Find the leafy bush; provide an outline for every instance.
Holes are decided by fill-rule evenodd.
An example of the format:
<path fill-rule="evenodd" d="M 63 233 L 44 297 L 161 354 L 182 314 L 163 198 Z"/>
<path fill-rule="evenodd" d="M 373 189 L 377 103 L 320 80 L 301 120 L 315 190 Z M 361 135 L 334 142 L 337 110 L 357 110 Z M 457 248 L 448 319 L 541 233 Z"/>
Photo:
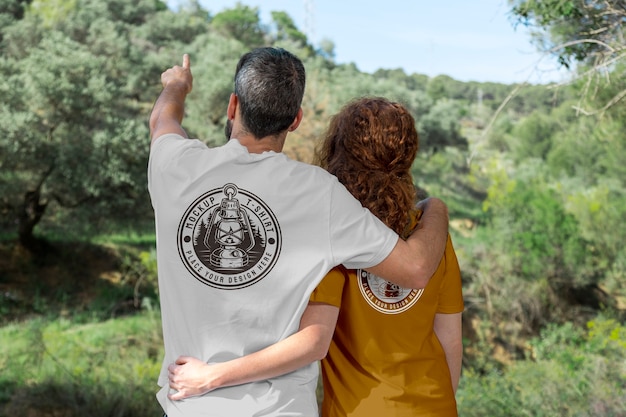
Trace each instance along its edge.
<path fill-rule="evenodd" d="M 531 341 L 529 359 L 515 362 L 503 371 L 492 371 L 483 375 L 471 370 L 463 374 L 457 395 L 460 417 L 482 416 L 501 417 L 543 417 L 624 416 L 626 411 L 626 328 L 615 320 L 600 317 L 588 323 L 586 331 L 568 323 L 560 326 L 550 325 L 541 332 L 541 336 Z"/>

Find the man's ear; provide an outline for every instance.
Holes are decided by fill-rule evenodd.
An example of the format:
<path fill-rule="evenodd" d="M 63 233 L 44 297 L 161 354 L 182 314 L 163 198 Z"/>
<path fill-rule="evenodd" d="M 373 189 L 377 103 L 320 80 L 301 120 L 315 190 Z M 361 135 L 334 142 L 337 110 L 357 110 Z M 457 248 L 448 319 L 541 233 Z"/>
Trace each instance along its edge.
<path fill-rule="evenodd" d="M 303 116 L 303 111 L 301 107 L 300 107 L 296 116 L 294 120 L 290 126 L 289 125 L 288 131 L 291 132 L 297 129 L 302 120 Z"/>
<path fill-rule="evenodd" d="M 227 118 L 232 121 L 235 117 L 236 111 L 238 104 L 238 99 L 236 95 L 237 94 L 231 93 L 227 109 Z"/>

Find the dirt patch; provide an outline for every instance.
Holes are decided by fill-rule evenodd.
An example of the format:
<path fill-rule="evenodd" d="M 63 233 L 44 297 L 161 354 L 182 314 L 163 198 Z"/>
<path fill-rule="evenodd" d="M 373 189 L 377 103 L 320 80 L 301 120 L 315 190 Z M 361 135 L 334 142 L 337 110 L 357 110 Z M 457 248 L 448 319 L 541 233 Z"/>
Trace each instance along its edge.
<path fill-rule="evenodd" d="M 133 290 L 131 278 L 126 275 L 124 261 L 128 254 L 121 254 L 117 248 L 86 243 L 59 243 L 47 244 L 43 251 L 34 254 L 15 242 L 2 242 L 0 246 L 0 311 L 3 323 L 27 318 L 36 315 L 44 314 L 63 315 L 97 308 L 106 310 L 116 308 L 115 303 L 126 303 Z"/>

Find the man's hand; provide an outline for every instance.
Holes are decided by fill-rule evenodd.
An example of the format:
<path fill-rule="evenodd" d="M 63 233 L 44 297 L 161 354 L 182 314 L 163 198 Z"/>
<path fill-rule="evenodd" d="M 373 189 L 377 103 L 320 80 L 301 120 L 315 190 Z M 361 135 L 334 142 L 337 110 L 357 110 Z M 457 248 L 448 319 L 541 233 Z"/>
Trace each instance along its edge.
<path fill-rule="evenodd" d="M 190 93 L 192 91 L 193 79 L 190 66 L 190 59 L 188 54 L 183 54 L 183 60 L 182 67 L 177 65 L 164 71 L 161 76 L 161 81 L 164 88 L 173 83 L 181 86 L 185 95 Z"/>
<path fill-rule="evenodd" d="M 431 277 L 438 267 L 445 249 L 448 233 L 448 210 L 444 202 L 431 196 L 418 204 L 417 208 L 423 211 L 418 226 L 406 240 L 399 239 L 395 247 L 388 257 L 376 266 L 365 269 L 376 275 L 405 288 L 424 288 L 428 283 Z"/>
<path fill-rule="evenodd" d="M 184 104 L 186 96 L 190 93 L 192 89 L 193 79 L 190 66 L 190 59 L 188 54 L 183 54 L 183 60 L 182 67 L 177 65 L 164 71 L 161 76 L 161 82 L 163 86 L 163 90 L 156 101 L 151 114 L 149 123 L 150 129 L 150 136 L 153 142 L 159 137 L 163 135 L 173 133 L 186 138 L 187 134 L 182 127 L 182 121 L 184 114 Z"/>
<path fill-rule="evenodd" d="M 205 394 L 213 389 L 209 386 L 210 380 L 210 370 L 211 366 L 204 362 L 196 358 L 188 356 L 180 356 L 176 361 L 168 366 L 169 387 L 179 392 L 167 396 L 172 400 L 180 400 L 191 397 Z"/>

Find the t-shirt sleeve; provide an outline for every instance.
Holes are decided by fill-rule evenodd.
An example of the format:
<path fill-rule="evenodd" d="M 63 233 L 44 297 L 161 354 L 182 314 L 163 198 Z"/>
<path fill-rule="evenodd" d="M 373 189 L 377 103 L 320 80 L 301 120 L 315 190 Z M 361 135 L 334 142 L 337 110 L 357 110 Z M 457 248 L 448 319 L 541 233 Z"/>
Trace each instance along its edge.
<path fill-rule="evenodd" d="M 157 138 L 152 144 L 150 150 L 148 166 L 148 187 L 151 191 L 159 175 L 159 172 L 163 173 L 171 169 L 177 168 L 172 165 L 180 161 L 179 157 L 190 150 L 198 148 L 202 149 L 206 149 L 206 145 L 202 142 L 196 139 L 188 139 L 176 134 L 164 134 Z"/>
<path fill-rule="evenodd" d="M 183 145 L 186 144 L 187 139 L 177 134 L 171 134 L 163 135 L 154 140 L 150 148 L 149 165 L 151 173 L 153 168 L 161 167 L 168 164 L 167 163 L 175 154 L 181 150 Z"/>
<path fill-rule="evenodd" d="M 436 273 L 443 273 L 444 276 L 440 292 L 439 305 L 438 303 L 437 313 L 448 314 L 458 313 L 464 311 L 464 303 L 462 293 L 462 282 L 460 269 L 450 235 L 448 235 L 446 246 L 443 257 Z"/>
<path fill-rule="evenodd" d="M 316 289 L 312 293 L 309 300 L 311 302 L 318 302 L 332 305 L 340 308 L 341 304 L 343 289 L 348 276 L 347 270 L 343 266 L 339 266 L 332 269 L 322 280 Z"/>
<path fill-rule="evenodd" d="M 383 261 L 392 251 L 398 240 L 398 235 L 388 227 L 368 210 L 346 190 L 337 180 L 331 190 L 330 225 L 331 248 L 336 266 L 342 264 L 349 269 L 365 269 L 376 265 Z"/>

